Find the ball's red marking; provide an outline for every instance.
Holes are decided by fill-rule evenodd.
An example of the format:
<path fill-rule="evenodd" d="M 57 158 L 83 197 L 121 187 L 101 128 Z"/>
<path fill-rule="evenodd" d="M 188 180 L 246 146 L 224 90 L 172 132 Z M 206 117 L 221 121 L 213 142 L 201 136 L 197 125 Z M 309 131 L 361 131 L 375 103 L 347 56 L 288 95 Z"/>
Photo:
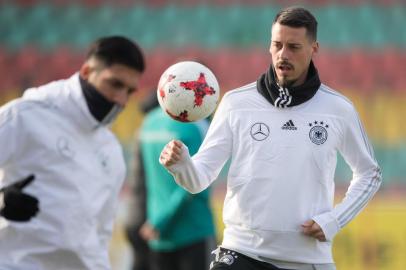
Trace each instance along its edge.
<path fill-rule="evenodd" d="M 177 116 L 173 114 L 167 110 L 166 111 L 166 112 L 169 116 L 175 120 L 183 122 L 190 122 L 190 120 L 188 118 L 188 112 L 185 110 L 182 112 Z"/>
<path fill-rule="evenodd" d="M 190 90 L 194 91 L 195 100 L 194 101 L 194 106 L 201 106 L 203 102 L 203 98 L 207 95 L 212 95 L 216 93 L 216 92 L 213 87 L 209 86 L 207 83 L 204 73 L 200 73 L 199 77 L 196 81 L 192 81 L 180 82 L 180 86 L 186 89 L 186 90 Z"/>

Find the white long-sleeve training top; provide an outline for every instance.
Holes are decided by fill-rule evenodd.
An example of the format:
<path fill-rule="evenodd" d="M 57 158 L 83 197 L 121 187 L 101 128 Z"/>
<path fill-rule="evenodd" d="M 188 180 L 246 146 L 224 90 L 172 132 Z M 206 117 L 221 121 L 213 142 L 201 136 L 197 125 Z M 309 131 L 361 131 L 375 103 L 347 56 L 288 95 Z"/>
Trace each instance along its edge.
<path fill-rule="evenodd" d="M 182 160 L 167 168 L 174 176 L 177 183 L 192 193 L 200 192 L 209 186 L 216 178 L 227 160 L 231 157 L 223 215 L 225 227 L 222 246 L 248 254 L 253 254 L 261 258 L 291 262 L 316 264 L 333 263 L 331 241 L 336 233 L 355 217 L 363 208 L 379 188 L 381 181 L 381 173 L 356 111 L 353 106 L 346 98 L 322 84 L 313 98 L 297 106 L 281 109 L 273 106 L 255 89 L 257 84 L 253 83 L 226 93 L 221 102 L 202 145 L 197 154 L 190 158 L 187 151 L 183 151 Z M 344 199 L 334 207 L 334 176 L 337 158 L 338 150 L 352 169 L 353 178 Z M 316 221 L 321 227 L 328 241 L 321 242 L 302 233 L 301 224 L 310 219 Z"/>
<path fill-rule="evenodd" d="M 7 185 L 25 177 L 30 174 L 35 174 L 36 178 L 24 191 L 39 198 L 40 213 L 28 223 L 8 222 L 0 217 L 0 270 L 110 270 L 110 265 L 108 251 L 119 192 L 125 176 L 125 165 L 121 147 L 117 139 L 107 127 L 101 126 L 89 111 L 80 86 L 78 74 L 67 80 L 56 81 L 38 88 L 27 90 L 23 97 L 4 105 L 0 110 L 0 170 L 2 174 L 0 186 Z"/>

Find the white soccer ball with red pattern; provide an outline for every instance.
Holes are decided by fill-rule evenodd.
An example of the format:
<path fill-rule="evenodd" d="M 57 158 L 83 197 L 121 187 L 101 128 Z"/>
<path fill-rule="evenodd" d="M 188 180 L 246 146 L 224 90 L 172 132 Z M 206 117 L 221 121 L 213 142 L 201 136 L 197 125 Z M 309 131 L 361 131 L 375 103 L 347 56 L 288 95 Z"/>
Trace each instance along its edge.
<path fill-rule="evenodd" d="M 185 122 L 193 122 L 207 117 L 213 113 L 219 101 L 220 91 L 218 82 L 212 71 L 205 66 L 199 63 L 191 61 L 187 61 L 177 63 L 169 67 L 162 75 L 158 84 L 157 94 L 159 103 L 161 107 L 169 116 L 178 121 Z"/>

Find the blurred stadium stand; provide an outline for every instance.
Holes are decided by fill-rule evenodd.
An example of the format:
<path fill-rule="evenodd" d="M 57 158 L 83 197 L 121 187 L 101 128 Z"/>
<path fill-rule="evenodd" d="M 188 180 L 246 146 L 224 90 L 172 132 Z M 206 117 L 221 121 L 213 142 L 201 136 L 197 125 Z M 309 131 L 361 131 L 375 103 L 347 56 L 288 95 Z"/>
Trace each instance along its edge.
<path fill-rule="evenodd" d="M 155 88 L 161 73 L 170 65 L 178 61 L 189 59 L 199 60 L 211 68 L 218 77 L 223 93 L 233 88 L 255 80 L 267 67 L 271 60 L 268 50 L 272 18 L 280 8 L 293 4 L 303 4 L 314 12 L 319 22 L 319 38 L 321 49 L 315 60 L 323 82 L 349 96 L 356 105 L 374 146 L 377 158 L 383 169 L 384 181 L 383 202 L 376 205 L 385 212 L 368 212 L 337 240 L 337 260 L 342 269 L 406 269 L 406 259 L 386 260 L 378 249 L 386 248 L 394 254 L 406 252 L 406 219 L 404 214 L 393 223 L 404 228 L 398 235 L 383 225 L 376 230 L 391 235 L 393 242 L 373 242 L 377 250 L 373 259 L 367 259 L 364 253 L 354 257 L 352 267 L 348 258 L 357 253 L 345 252 L 344 249 L 367 248 L 357 235 L 362 230 L 357 228 L 364 224 L 368 227 L 367 217 L 377 221 L 377 215 L 385 219 L 394 208 L 388 197 L 406 197 L 406 129 L 403 122 L 406 112 L 406 2 L 402 0 L 312 0 L 303 1 L 283 0 L 274 1 L 264 0 L 237 1 L 227 0 L 140 0 L 136 1 L 126 0 L 55 0 L 51 1 L 29 0 L 0 1 L 0 103 L 20 95 L 25 88 L 68 76 L 78 70 L 85 54 L 84 49 L 95 39 L 104 35 L 122 34 L 137 40 L 145 50 L 147 61 L 147 70 L 142 82 L 142 88 L 114 127 L 125 147 L 128 161 L 131 153 L 132 135 L 143 119 L 137 108 L 137 100 L 142 99 L 146 92 Z M 350 177 L 348 169 L 340 159 L 337 171 L 337 182 L 347 185 Z M 365 235 L 366 242 L 373 241 Z M 404 200 L 402 210 L 406 209 Z"/>

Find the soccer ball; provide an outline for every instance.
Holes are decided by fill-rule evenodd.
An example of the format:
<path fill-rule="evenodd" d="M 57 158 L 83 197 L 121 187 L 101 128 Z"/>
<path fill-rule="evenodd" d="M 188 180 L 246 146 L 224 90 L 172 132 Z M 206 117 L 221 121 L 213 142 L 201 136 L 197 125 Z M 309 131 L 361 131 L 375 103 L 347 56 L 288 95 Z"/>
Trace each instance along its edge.
<path fill-rule="evenodd" d="M 160 106 L 169 116 L 178 121 L 185 122 L 193 122 L 207 117 L 212 114 L 218 104 L 220 92 L 218 82 L 214 74 L 205 66 L 199 63 L 191 61 L 183 61 L 175 64 L 166 69 L 160 79 L 158 84 L 157 95 Z"/>

